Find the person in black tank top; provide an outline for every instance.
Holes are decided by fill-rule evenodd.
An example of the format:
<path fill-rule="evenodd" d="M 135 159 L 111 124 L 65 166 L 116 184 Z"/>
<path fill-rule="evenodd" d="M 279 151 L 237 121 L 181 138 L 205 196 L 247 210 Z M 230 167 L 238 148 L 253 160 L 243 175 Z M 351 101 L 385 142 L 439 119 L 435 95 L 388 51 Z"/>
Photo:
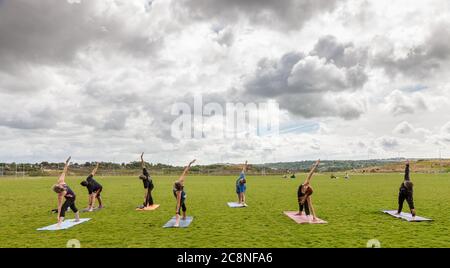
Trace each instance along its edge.
<path fill-rule="evenodd" d="M 313 218 L 313 222 L 317 220 L 315 211 L 312 202 L 311 195 L 313 194 L 313 190 L 311 186 L 310 185 L 310 181 L 319 164 L 320 164 L 320 160 L 317 160 L 315 164 L 312 167 L 304 183 L 299 186 L 297 192 L 297 198 L 299 206 L 299 211 L 297 215 L 301 215 L 303 214 L 303 210 L 305 210 L 305 214 L 308 216 L 312 213 Z"/>
<path fill-rule="evenodd" d="M 102 202 L 101 193 L 103 188 L 102 185 L 97 182 L 94 178 L 95 175 L 99 167 L 99 163 L 97 163 L 96 166 L 89 176 L 88 176 L 85 181 L 80 182 L 81 185 L 87 188 L 89 196 L 88 199 L 88 206 L 87 211 L 91 212 L 94 210 L 95 200 L 96 198 L 99 204 L 98 208 L 101 209 L 103 206 Z"/>
<path fill-rule="evenodd" d="M 186 194 L 184 190 L 184 181 L 187 174 L 191 166 L 196 160 L 194 158 L 185 168 L 182 174 L 179 178 L 174 184 L 173 191 L 173 193 L 177 201 L 176 206 L 176 220 L 175 227 L 179 227 L 180 215 L 181 209 L 183 213 L 183 221 L 186 217 L 186 206 L 185 204 Z"/>
<path fill-rule="evenodd" d="M 57 215 L 58 223 L 58 227 L 64 221 L 65 213 L 69 207 L 75 214 L 75 221 L 78 222 L 79 220 L 79 213 L 76 207 L 75 203 L 76 195 L 65 182 L 65 177 L 67 173 L 71 156 L 66 160 L 64 169 L 57 182 L 52 188 L 54 192 L 58 193 L 58 217 Z M 65 200 L 63 204 L 63 199 Z"/>
<path fill-rule="evenodd" d="M 410 209 L 413 219 L 416 215 L 416 211 L 414 206 L 413 195 L 413 184 L 410 179 L 410 165 L 409 160 L 407 160 L 405 166 L 405 171 L 404 180 L 400 186 L 399 190 L 398 201 L 398 209 L 397 214 L 399 215 L 402 211 L 404 201 L 406 200 Z"/>
<path fill-rule="evenodd" d="M 144 153 L 142 153 L 141 156 L 141 165 L 143 172 L 138 178 L 142 180 L 145 191 L 144 200 L 143 205 L 137 208 L 137 210 L 151 210 L 155 208 L 154 201 L 152 195 L 152 191 L 154 187 L 153 181 L 147 169 L 146 168 L 144 158 L 143 160 Z"/>

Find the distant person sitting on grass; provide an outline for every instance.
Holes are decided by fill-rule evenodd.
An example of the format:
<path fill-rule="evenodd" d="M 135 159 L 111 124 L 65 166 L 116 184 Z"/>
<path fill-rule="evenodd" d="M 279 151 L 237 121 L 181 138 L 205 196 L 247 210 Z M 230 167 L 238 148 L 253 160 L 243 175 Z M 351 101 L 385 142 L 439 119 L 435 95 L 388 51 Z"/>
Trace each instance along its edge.
<path fill-rule="evenodd" d="M 181 211 L 183 212 L 183 216 L 182 219 L 185 220 L 186 218 L 186 211 L 187 209 L 185 204 L 186 194 L 184 190 L 184 184 L 185 178 L 191 166 L 196 160 L 194 159 L 186 166 L 182 174 L 179 178 L 174 184 L 173 191 L 173 193 L 177 201 L 176 206 L 176 218 L 175 227 L 179 227 L 179 224 Z"/>
<path fill-rule="evenodd" d="M 80 183 L 83 186 L 87 188 L 89 196 L 88 203 L 88 208 L 85 210 L 91 212 L 94 210 L 95 200 L 96 198 L 99 204 L 98 209 L 99 209 L 103 208 L 101 194 L 103 188 L 102 185 L 97 182 L 94 178 L 95 175 L 99 167 L 99 165 L 97 162 L 96 166 L 91 173 L 86 179 Z"/>
<path fill-rule="evenodd" d="M 313 221 L 317 220 L 315 212 L 313 206 L 311 196 L 313 194 L 313 190 L 311 186 L 310 185 L 310 181 L 319 164 L 320 164 L 320 160 L 317 160 L 315 164 L 312 167 L 304 183 L 299 186 L 297 193 L 299 207 L 299 211 L 297 215 L 301 215 L 303 214 L 303 210 L 305 210 L 306 215 L 309 216 L 311 212 L 313 217 Z"/>
<path fill-rule="evenodd" d="M 58 194 L 58 217 L 57 215 L 58 223 L 58 228 L 64 220 L 65 214 L 69 206 L 75 214 L 75 222 L 79 222 L 79 214 L 78 210 L 75 205 L 75 201 L 76 197 L 74 193 L 65 182 L 65 177 L 67 173 L 69 164 L 71 157 L 66 160 L 63 172 L 60 176 L 56 184 L 52 188 L 54 192 Z M 64 204 L 63 202 L 63 198 L 65 198 Z"/>
<path fill-rule="evenodd" d="M 145 190 L 144 201 L 143 205 L 139 207 L 139 209 L 146 210 L 150 210 L 154 208 L 154 203 L 152 195 L 152 191 L 154 187 L 153 181 L 150 175 L 145 166 L 145 162 L 143 158 L 144 154 L 143 152 L 141 155 L 141 165 L 143 172 L 139 177 L 143 182 L 143 185 Z"/>
<path fill-rule="evenodd" d="M 406 161 L 404 179 L 399 189 L 398 202 L 398 211 L 397 213 L 399 216 L 402 211 L 404 201 L 406 200 L 410 209 L 413 219 L 415 218 L 416 214 L 413 198 L 413 184 L 410 180 L 410 165 L 409 160 Z"/>
<path fill-rule="evenodd" d="M 236 181 L 236 191 L 238 198 L 238 203 L 241 204 L 245 206 L 247 206 L 245 197 L 246 187 L 246 178 L 245 173 L 247 170 L 247 161 L 245 161 L 245 163 L 241 172 L 237 180 Z"/>

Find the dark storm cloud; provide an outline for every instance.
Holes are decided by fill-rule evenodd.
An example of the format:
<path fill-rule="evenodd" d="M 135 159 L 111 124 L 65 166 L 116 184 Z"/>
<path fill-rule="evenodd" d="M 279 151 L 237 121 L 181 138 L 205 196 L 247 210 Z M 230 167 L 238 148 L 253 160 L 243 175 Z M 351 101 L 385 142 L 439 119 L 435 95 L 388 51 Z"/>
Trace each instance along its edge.
<path fill-rule="evenodd" d="M 336 6 L 338 2 L 343 2 L 343 0 L 286 0 L 282 1 L 266 0 L 229 0 L 225 1 L 219 0 L 183 0 L 178 3 L 188 10 L 187 14 L 192 18 L 202 20 L 208 20 L 213 19 L 221 21 L 225 23 L 233 22 L 242 17 L 249 19 L 252 23 L 265 25 L 276 28 L 300 29 L 306 21 L 310 19 L 315 15 L 322 12 L 332 11 Z"/>
<path fill-rule="evenodd" d="M 436 72 L 445 70 L 449 66 L 450 60 L 450 43 L 447 41 L 450 40 L 450 25 L 448 24 L 436 26 L 430 33 L 430 34 L 423 44 L 413 47 L 405 57 L 395 58 L 394 55 L 393 50 L 382 55 L 375 55 L 373 59 L 373 65 L 384 69 L 388 75 L 394 76 L 398 74 L 421 79 L 430 77 Z"/>
<path fill-rule="evenodd" d="M 363 112 L 361 105 L 348 98 L 344 98 L 334 94 L 354 92 L 362 88 L 368 79 L 365 70 L 367 58 L 367 48 L 357 48 L 351 43 L 340 44 L 333 36 L 327 36 L 320 39 L 309 54 L 291 52 L 284 55 L 278 60 L 262 59 L 257 67 L 255 74 L 245 85 L 247 95 L 251 97 L 276 99 L 281 106 L 294 114 L 306 117 L 318 117 L 335 116 L 350 119 L 356 118 Z"/>
<path fill-rule="evenodd" d="M 99 1 L 82 1 L 77 4 L 70 4 L 66 1 L 45 0 L 39 1 L 15 0 L 4 0 L 0 9 L 0 63 L 0 70 L 6 72 L 20 68 L 29 63 L 36 64 L 65 64 L 71 62 L 81 48 L 86 48 L 93 44 L 101 43 L 137 56 L 141 56 L 146 53 L 150 53 L 161 40 L 149 40 L 145 31 L 132 30 L 124 23 L 119 12 L 111 14 L 102 14 L 98 9 Z"/>

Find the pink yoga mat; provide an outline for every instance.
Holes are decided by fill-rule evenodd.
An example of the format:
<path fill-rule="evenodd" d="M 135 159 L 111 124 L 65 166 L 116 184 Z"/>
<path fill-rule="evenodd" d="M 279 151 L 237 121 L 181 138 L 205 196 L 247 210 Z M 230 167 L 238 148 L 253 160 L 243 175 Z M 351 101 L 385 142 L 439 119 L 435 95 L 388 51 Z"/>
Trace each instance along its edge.
<path fill-rule="evenodd" d="M 284 214 L 299 224 L 326 224 L 327 222 L 318 218 L 317 219 L 316 221 L 312 221 L 312 216 L 309 216 L 309 217 L 304 214 L 300 216 L 299 215 L 295 215 L 299 212 L 297 211 L 285 211 Z"/>

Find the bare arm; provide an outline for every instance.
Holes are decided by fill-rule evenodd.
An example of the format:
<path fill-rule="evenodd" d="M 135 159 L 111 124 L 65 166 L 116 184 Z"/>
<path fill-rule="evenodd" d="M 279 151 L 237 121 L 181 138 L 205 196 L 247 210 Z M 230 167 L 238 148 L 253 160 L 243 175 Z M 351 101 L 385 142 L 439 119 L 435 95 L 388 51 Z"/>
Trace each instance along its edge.
<path fill-rule="evenodd" d="M 64 184 L 65 182 L 65 177 L 67 173 L 69 165 L 69 162 L 71 158 L 69 155 L 69 158 L 66 160 L 65 164 L 64 169 L 57 182 L 59 184 Z"/>
<path fill-rule="evenodd" d="M 246 160 L 242 170 L 242 173 L 245 173 L 247 171 L 248 163 Z"/>
<path fill-rule="evenodd" d="M 320 159 L 315 162 L 315 163 L 312 167 L 309 174 L 304 183 L 305 185 L 309 184 L 312 177 L 320 163 Z"/>
<path fill-rule="evenodd" d="M 140 159 L 141 157 L 141 166 L 143 170 L 145 167 L 145 163 L 143 158 L 144 154 L 144 152 L 142 152 Z"/>
<path fill-rule="evenodd" d="M 99 163 L 97 163 L 95 168 L 92 170 L 91 175 L 94 176 L 95 176 L 96 173 L 99 167 Z"/>
<path fill-rule="evenodd" d="M 181 182 L 184 182 L 186 176 L 191 166 L 196 160 L 195 159 L 191 161 L 188 165 L 189 166 L 186 166 L 182 174 L 179 178 L 180 183 Z"/>

